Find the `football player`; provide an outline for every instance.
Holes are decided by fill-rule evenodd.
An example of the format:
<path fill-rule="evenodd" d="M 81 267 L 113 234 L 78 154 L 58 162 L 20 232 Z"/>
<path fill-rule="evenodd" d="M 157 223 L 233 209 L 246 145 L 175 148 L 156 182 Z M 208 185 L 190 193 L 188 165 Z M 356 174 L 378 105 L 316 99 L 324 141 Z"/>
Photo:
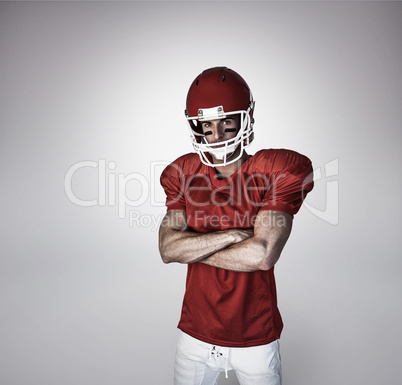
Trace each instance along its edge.
<path fill-rule="evenodd" d="M 241 385 L 281 385 L 281 365 L 278 341 L 283 327 L 281 316 L 278 309 L 274 272 L 274 267 L 291 232 L 293 216 L 297 213 L 306 195 L 313 187 L 311 161 L 297 152 L 283 149 L 265 149 L 251 156 L 245 151 L 254 138 L 253 127 L 254 100 L 249 87 L 243 78 L 234 71 L 225 67 L 216 67 L 204 71 L 193 81 L 188 92 L 185 113 L 195 153 L 183 155 L 166 167 L 161 176 L 161 182 L 166 194 L 167 213 L 160 226 L 159 247 L 162 260 L 166 263 L 176 262 L 188 265 L 185 295 L 178 327 L 181 331 L 177 348 L 174 375 L 174 385 L 212 385 L 217 383 L 220 371 L 234 370 Z"/>

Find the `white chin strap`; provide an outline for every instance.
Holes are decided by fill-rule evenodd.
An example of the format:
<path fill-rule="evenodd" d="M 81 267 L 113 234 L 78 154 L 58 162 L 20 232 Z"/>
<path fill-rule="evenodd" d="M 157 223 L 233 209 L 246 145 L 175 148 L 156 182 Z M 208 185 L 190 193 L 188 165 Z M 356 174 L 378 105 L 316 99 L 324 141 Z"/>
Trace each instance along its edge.
<path fill-rule="evenodd" d="M 201 160 L 205 165 L 213 167 L 220 165 L 225 166 L 233 163 L 239 160 L 243 154 L 244 148 L 245 147 L 243 141 L 237 141 L 236 142 L 234 138 L 232 141 L 228 141 L 225 143 L 215 143 L 220 147 L 214 147 L 210 145 L 204 145 L 202 150 L 198 147 L 195 148 L 200 157 Z M 234 153 L 239 146 L 241 147 L 238 156 L 232 157 Z M 219 162 L 215 164 L 207 155 L 209 154 Z M 230 145 L 229 143 L 233 141 Z"/>
<path fill-rule="evenodd" d="M 229 147 L 227 143 L 221 147 L 217 148 L 210 148 L 208 152 L 215 158 L 218 160 L 223 161 L 228 159 L 235 151 L 238 145 L 238 144 L 229 145 Z"/>

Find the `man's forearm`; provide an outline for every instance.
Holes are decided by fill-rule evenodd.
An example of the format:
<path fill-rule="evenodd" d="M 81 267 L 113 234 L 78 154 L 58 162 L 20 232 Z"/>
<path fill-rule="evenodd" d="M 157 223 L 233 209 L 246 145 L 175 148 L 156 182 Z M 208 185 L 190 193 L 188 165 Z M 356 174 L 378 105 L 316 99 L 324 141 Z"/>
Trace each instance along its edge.
<path fill-rule="evenodd" d="M 160 245 L 160 249 L 162 258 L 165 263 L 175 262 L 182 263 L 193 263 L 201 260 L 235 243 L 236 239 L 232 231 L 220 231 L 208 233 L 198 233 L 186 230 L 166 229 L 164 235 L 164 242 Z"/>
<path fill-rule="evenodd" d="M 266 258 L 266 249 L 262 243 L 250 238 L 225 249 L 219 251 L 200 261 L 208 265 L 229 270 L 241 272 L 250 272 L 260 270 L 267 270 Z M 276 260 L 274 261 L 271 267 L 269 264 L 269 268 L 272 267 Z"/>
<path fill-rule="evenodd" d="M 162 259 L 165 263 L 177 262 L 180 263 L 193 263 L 202 260 L 215 253 L 252 236 L 253 230 L 237 229 L 231 229 L 205 233 L 200 233 L 189 230 L 187 223 L 185 210 L 172 210 L 167 212 L 161 224 L 159 234 L 159 248 Z"/>
<path fill-rule="evenodd" d="M 276 263 L 289 236 L 292 224 L 292 218 L 289 214 L 272 211 L 261 211 L 258 215 L 253 229 L 231 229 L 205 233 L 199 233 L 188 230 L 185 211 L 172 211 L 167 213 L 160 227 L 159 247 L 162 258 L 165 263 L 177 262 L 186 264 L 200 262 L 216 267 L 241 272 L 247 272 L 259 270 L 269 270 Z"/>

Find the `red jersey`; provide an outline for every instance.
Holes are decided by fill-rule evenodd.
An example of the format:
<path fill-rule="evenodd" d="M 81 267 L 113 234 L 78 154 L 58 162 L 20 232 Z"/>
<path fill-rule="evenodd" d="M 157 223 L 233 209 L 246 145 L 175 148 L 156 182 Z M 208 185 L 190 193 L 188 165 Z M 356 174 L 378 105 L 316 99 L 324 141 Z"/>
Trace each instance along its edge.
<path fill-rule="evenodd" d="M 277 150 L 260 150 L 246 161 L 238 171 L 226 179 L 219 179 L 215 168 L 204 165 L 201 161 L 198 154 L 192 153 L 184 155 L 166 167 L 161 176 L 161 183 L 167 196 L 166 204 L 168 209 L 185 210 L 189 228 L 193 231 L 201 233 L 234 228 L 252 228 L 259 210 L 272 210 L 285 212 L 292 215 L 297 213 L 306 195 L 313 187 L 311 162 L 308 158 L 293 151 L 281 149 Z M 236 272 L 214 267 L 199 262 L 189 264 L 181 317 L 178 328 L 190 335 L 205 342 L 217 345 L 231 347 L 247 347 L 270 343 L 280 337 L 283 325 L 277 304 L 274 267 L 267 271 L 243 272 Z"/>

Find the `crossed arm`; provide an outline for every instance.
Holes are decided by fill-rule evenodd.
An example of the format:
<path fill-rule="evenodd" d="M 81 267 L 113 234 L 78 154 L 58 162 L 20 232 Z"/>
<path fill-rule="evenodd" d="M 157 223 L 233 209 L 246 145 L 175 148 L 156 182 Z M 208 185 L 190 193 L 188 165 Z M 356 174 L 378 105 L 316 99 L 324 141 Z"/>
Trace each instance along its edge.
<path fill-rule="evenodd" d="M 279 258 L 283 248 L 290 234 L 292 226 L 292 216 L 286 213 L 277 211 L 260 211 L 255 222 L 254 229 L 237 229 L 237 228 L 206 233 L 198 233 L 190 230 L 187 225 L 185 210 L 169 210 L 162 221 L 159 232 L 159 248 L 162 259 L 165 263 L 177 262 L 185 264 L 200 262 L 213 266 L 229 270 L 246 272 L 260 270 L 268 270 L 273 267 Z"/>

